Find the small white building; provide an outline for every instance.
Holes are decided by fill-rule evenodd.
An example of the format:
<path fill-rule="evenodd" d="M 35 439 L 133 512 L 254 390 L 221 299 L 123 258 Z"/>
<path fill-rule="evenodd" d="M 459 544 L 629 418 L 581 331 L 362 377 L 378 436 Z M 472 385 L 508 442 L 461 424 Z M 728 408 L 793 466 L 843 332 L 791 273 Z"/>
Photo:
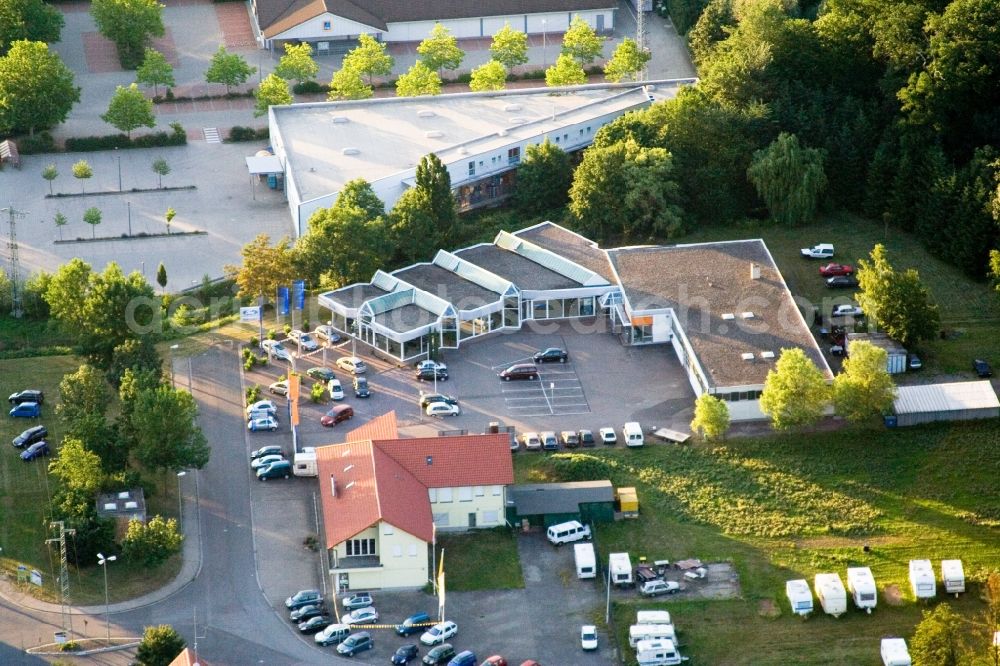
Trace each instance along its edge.
<path fill-rule="evenodd" d="M 825 613 L 837 617 L 847 611 L 847 594 L 839 575 L 835 573 L 821 573 L 815 575 L 814 582 L 815 593 Z"/>
<path fill-rule="evenodd" d="M 959 593 L 965 593 L 965 580 L 963 564 L 961 560 L 957 559 L 941 560 L 941 573 L 945 594 L 953 594 L 957 597 Z"/>
<path fill-rule="evenodd" d="M 909 578 L 911 586 L 911 591 L 916 599 L 930 599 L 936 597 L 936 580 L 933 568 L 930 560 L 911 560 L 909 563 Z"/>
<path fill-rule="evenodd" d="M 870 613 L 877 606 L 877 588 L 875 580 L 869 567 L 856 567 L 847 569 L 847 586 L 856 607 Z"/>
<path fill-rule="evenodd" d="M 981 380 L 898 387 L 893 407 L 898 427 L 940 421 L 973 420 L 1000 417 L 1000 402 L 989 380 Z"/>
<path fill-rule="evenodd" d="M 810 614 L 814 610 L 812 593 L 806 580 L 802 579 L 795 579 L 786 582 L 786 595 L 790 604 L 793 613 L 804 617 Z"/>

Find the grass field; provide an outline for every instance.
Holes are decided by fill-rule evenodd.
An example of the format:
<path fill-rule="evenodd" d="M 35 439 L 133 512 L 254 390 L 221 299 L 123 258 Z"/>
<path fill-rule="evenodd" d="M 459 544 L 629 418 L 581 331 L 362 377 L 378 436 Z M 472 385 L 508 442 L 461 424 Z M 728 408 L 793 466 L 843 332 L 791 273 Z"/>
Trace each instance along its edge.
<path fill-rule="evenodd" d="M 610 478 L 616 484 L 638 486 L 641 518 L 598 527 L 597 540 L 602 556 L 620 549 L 652 559 L 694 557 L 732 561 L 740 576 L 742 599 L 722 602 L 690 601 L 670 602 L 685 653 L 699 664 L 877 664 L 879 639 L 893 634 L 909 637 L 922 609 L 908 595 L 907 567 L 910 559 L 962 558 L 969 579 L 980 579 L 1000 564 L 1000 499 L 995 490 L 1000 467 L 996 454 L 1000 438 L 994 422 L 895 430 L 859 430 L 738 440 L 719 445 L 650 446 L 642 450 L 597 450 L 551 456 L 517 456 L 517 482 Z M 845 576 L 847 566 L 870 566 L 881 590 L 878 609 L 869 617 L 853 610 L 838 620 L 819 615 L 805 622 L 793 616 L 784 597 L 784 581 L 830 570 Z M 630 604 L 616 605 L 616 630 L 626 632 L 636 608 Z M 969 619 L 982 608 L 974 589 L 956 604 Z M 898 586 L 902 602 L 891 607 L 885 594 L 886 586 Z M 762 611 L 776 607 L 781 612 L 777 619 Z"/>
<path fill-rule="evenodd" d="M 523 588 L 524 584 L 518 552 L 516 534 L 504 529 L 476 530 L 469 534 L 437 535 L 437 553 L 444 552 L 447 575 L 447 588 L 452 591 L 464 591 Z"/>
<path fill-rule="evenodd" d="M 20 562 L 42 572 L 45 588 L 35 591 L 38 597 L 55 599 L 53 583 L 58 567 L 58 549 L 52 550 L 43 542 L 55 534 L 46 529 L 54 486 L 47 472 L 48 458 L 25 463 L 19 459 L 20 450 L 11 446 L 10 441 L 25 428 L 35 425 L 34 421 L 0 416 L 0 545 L 3 549 L 0 568 L 12 573 Z M 58 447 L 62 437 L 62 429 L 54 414 L 59 395 L 58 387 L 63 375 L 76 370 L 80 360 L 65 355 L 0 361 L 0 376 L 3 380 L 4 395 L 26 388 L 37 388 L 45 391 L 42 422 L 49 428 L 49 441 Z M 109 594 L 112 600 L 126 599 L 156 588 L 175 576 L 180 569 L 181 558 L 176 556 L 153 572 L 131 564 L 121 558 L 109 568 Z M 78 570 L 71 567 L 70 578 L 71 599 L 77 604 L 104 603 L 103 573 L 96 565 Z M 164 492 L 157 492 L 147 499 L 148 511 L 168 516 L 176 516 L 177 499 L 175 485 L 163 483 Z M 154 484 L 162 479 L 153 476 Z"/>

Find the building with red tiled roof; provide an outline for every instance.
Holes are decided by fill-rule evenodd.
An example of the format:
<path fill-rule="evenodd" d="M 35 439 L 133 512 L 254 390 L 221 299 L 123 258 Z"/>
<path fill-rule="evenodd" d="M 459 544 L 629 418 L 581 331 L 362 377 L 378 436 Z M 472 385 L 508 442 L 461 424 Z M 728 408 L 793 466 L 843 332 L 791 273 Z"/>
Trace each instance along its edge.
<path fill-rule="evenodd" d="M 315 459 L 323 512 L 325 545 L 329 553 L 330 573 L 337 590 L 424 586 L 429 576 L 429 549 L 437 530 L 456 530 L 503 525 L 507 485 L 514 483 L 508 435 L 500 434 L 404 439 L 395 438 L 395 415 L 391 412 L 347 434 L 345 443 L 315 448 Z"/>

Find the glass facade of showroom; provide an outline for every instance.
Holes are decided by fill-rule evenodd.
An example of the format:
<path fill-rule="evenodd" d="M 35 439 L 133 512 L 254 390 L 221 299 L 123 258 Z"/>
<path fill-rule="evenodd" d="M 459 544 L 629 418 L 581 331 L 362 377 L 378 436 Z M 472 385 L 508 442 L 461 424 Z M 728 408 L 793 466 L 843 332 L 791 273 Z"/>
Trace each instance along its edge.
<path fill-rule="evenodd" d="M 597 306 L 597 296 L 586 296 L 585 297 L 555 298 L 547 298 L 524 300 L 521 304 L 521 320 L 532 319 L 538 320 L 585 317 L 594 316 Z"/>

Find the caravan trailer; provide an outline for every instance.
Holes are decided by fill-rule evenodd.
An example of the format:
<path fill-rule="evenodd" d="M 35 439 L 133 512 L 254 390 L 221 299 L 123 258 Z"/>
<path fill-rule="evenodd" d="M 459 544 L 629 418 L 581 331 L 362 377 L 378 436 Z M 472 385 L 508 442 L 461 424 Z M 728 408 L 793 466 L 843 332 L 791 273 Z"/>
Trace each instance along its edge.
<path fill-rule="evenodd" d="M 640 641 L 656 641 L 669 640 L 675 643 L 677 642 L 675 627 L 671 624 L 636 624 L 629 627 L 629 645 L 635 649 Z"/>
<path fill-rule="evenodd" d="M 946 594 L 953 594 L 957 597 L 959 593 L 965 592 L 965 579 L 963 565 L 961 560 L 954 559 L 952 560 L 941 560 L 941 568 L 942 580 Z"/>
<path fill-rule="evenodd" d="M 644 624 L 672 624 L 669 611 L 661 610 L 641 610 L 637 612 L 635 624 L 639 625 Z"/>
<path fill-rule="evenodd" d="M 611 553 L 609 556 L 609 570 L 611 583 L 617 586 L 624 587 L 632 587 L 634 584 L 631 563 L 628 553 Z"/>
<path fill-rule="evenodd" d="M 682 659 L 672 640 L 643 640 L 636 645 L 637 661 L 640 666 L 675 666 L 682 663 Z"/>
<path fill-rule="evenodd" d="M 881 654 L 883 666 L 911 666 L 912 662 L 904 639 L 900 638 L 884 638 L 881 642 Z"/>
<path fill-rule="evenodd" d="M 911 587 L 913 594 L 916 599 L 930 599 L 936 597 L 936 578 L 930 560 L 911 560 L 909 563 L 909 576 Z"/>
<path fill-rule="evenodd" d="M 870 568 L 866 567 L 847 568 L 847 586 L 857 608 L 865 610 L 870 614 L 877 604 L 877 587 Z"/>
<path fill-rule="evenodd" d="M 596 560 L 594 548 L 592 543 L 574 544 L 574 552 L 577 577 L 581 579 L 596 577 Z"/>
<path fill-rule="evenodd" d="M 806 580 L 802 579 L 791 580 L 786 582 L 786 594 L 792 609 L 793 613 L 805 617 L 813 611 L 813 596 Z"/>
<path fill-rule="evenodd" d="M 295 451 L 293 458 L 293 467 L 292 471 L 295 476 L 313 477 L 317 476 L 318 471 L 316 455 L 314 447 L 306 447 L 301 451 Z"/>
<path fill-rule="evenodd" d="M 825 613 L 837 617 L 847 610 L 846 591 L 838 574 L 831 573 L 816 574 L 814 581 L 815 592 Z"/>

